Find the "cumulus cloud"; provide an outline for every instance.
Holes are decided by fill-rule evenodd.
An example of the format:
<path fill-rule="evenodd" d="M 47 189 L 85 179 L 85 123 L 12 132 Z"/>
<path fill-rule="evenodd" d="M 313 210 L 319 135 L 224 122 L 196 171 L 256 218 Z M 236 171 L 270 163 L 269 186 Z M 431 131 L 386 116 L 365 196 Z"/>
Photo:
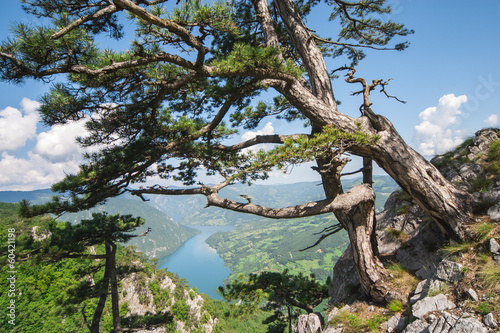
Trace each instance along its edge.
<path fill-rule="evenodd" d="M 70 160 L 54 163 L 39 155 L 32 152 L 28 153 L 28 158 L 20 158 L 3 151 L 0 161 L 0 183 L 2 190 L 31 190 L 50 187 L 54 183 L 61 180 L 67 173 L 77 173 L 79 163 Z"/>
<path fill-rule="evenodd" d="M 21 111 L 10 106 L 0 111 L 0 187 L 4 190 L 32 190 L 47 187 L 60 180 L 67 174 L 78 172 L 78 168 L 83 160 L 82 151 L 76 141 L 76 137 L 86 135 L 86 130 L 84 126 L 84 121 L 55 126 L 43 132 L 37 133 L 37 125 L 39 118 L 37 111 L 41 103 L 24 98 L 21 103 Z M 31 139 L 35 139 L 37 144 L 27 142 Z"/>
<path fill-rule="evenodd" d="M 418 150 L 424 155 L 430 156 L 444 153 L 454 148 L 462 142 L 466 134 L 464 130 L 455 129 L 454 127 L 459 121 L 459 117 L 462 113 L 459 109 L 461 105 L 467 101 L 467 96 L 463 95 L 459 96 L 452 94 L 442 96 L 439 100 L 438 105 L 433 107 L 429 107 L 419 114 L 421 123 L 415 126 L 415 141 L 418 145 Z"/>
<path fill-rule="evenodd" d="M 496 114 L 492 114 L 485 120 L 484 121 L 488 126 L 493 127 L 497 127 L 499 123 L 499 116 Z"/>
<path fill-rule="evenodd" d="M 248 131 L 242 134 L 241 139 L 242 137 L 242 141 L 246 141 L 254 138 L 259 135 L 272 135 L 274 134 L 274 130 L 273 126 L 271 122 L 268 122 L 261 130 L 253 131 Z M 260 144 L 262 145 L 253 146 L 242 150 L 243 154 L 244 153 L 251 151 L 256 151 L 260 149 L 265 149 L 273 146 L 270 144 Z"/>
<path fill-rule="evenodd" d="M 263 129 L 256 131 L 249 131 L 245 132 L 242 136 L 242 140 L 245 141 L 252 139 L 259 135 L 270 135 L 274 134 L 274 129 L 271 122 L 268 122 L 264 127 Z"/>
<path fill-rule="evenodd" d="M 82 150 L 78 143 L 76 141 L 76 137 L 81 136 L 85 136 L 86 131 L 85 126 L 85 121 L 78 121 L 80 122 L 69 123 L 65 125 L 57 125 L 52 127 L 49 131 L 38 134 L 37 139 L 37 143 L 34 152 L 44 157 L 53 162 L 59 162 L 71 160 L 81 160 Z"/>
<path fill-rule="evenodd" d="M 0 151 L 9 150 L 15 150 L 24 146 L 25 146 L 27 140 L 35 138 L 37 125 L 39 118 L 37 111 L 41 103 L 24 98 L 21 103 L 21 110 L 12 107 L 8 107 L 0 111 Z"/>

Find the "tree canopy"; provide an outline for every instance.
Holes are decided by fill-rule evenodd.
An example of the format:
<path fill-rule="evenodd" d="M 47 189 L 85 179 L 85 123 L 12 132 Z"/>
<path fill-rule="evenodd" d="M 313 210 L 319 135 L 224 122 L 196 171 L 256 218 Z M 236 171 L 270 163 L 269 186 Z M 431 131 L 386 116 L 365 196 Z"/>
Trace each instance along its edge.
<path fill-rule="evenodd" d="M 394 36 L 405 36 L 411 32 L 399 24 L 375 19 L 376 15 L 389 12 L 391 8 L 382 1 L 347 2 L 343 1 L 325 2 L 332 10 L 331 19 L 341 22 L 337 36 L 320 36 L 309 31 L 302 21 L 320 1 L 281 2 L 273 2 L 253 1 L 221 2 L 181 1 L 174 5 L 166 1 L 39 1 L 23 1 L 28 12 L 47 19 L 48 24 L 35 27 L 17 24 L 12 39 L 4 42 L 0 50 L 1 78 L 18 83 L 30 78 L 50 81 L 62 73 L 66 79 L 57 81 L 42 99 L 41 117 L 48 126 L 86 118 L 89 135 L 79 139 L 83 147 L 98 147 L 87 155 L 88 161 L 77 175 L 70 175 L 52 188 L 59 192 L 70 191 L 73 195 L 70 201 L 58 201 L 47 209 L 69 211 L 88 208 L 108 197 L 117 195 L 153 176 L 177 179 L 188 185 L 197 184 L 197 172 L 222 175 L 228 183 L 264 178 L 272 167 L 308 161 L 321 154 L 330 153 L 337 144 L 368 144 L 372 138 L 358 130 L 350 134 L 335 128 L 312 141 L 305 135 L 272 136 L 260 137 L 231 147 L 223 144 L 239 128 L 255 128 L 263 118 L 272 116 L 290 121 L 307 119 L 308 115 L 281 90 L 280 86 L 296 82 L 310 93 L 316 91 L 315 85 L 331 85 L 332 72 L 317 73 L 311 61 L 322 61 L 323 57 L 341 58 L 342 66 L 346 55 L 354 66 L 364 57 L 363 48 L 387 48 Z M 126 52 L 103 48 L 95 41 L 101 33 L 117 39 L 124 37 L 121 12 L 125 12 L 135 25 L 135 33 Z M 282 147 L 266 154 L 244 154 L 242 150 L 258 143 L 283 143 Z M 317 44 L 317 54 L 309 55 L 303 50 L 305 37 Z M 272 101 L 259 100 L 261 92 L 273 87 L 278 93 Z M 404 42 L 391 47 L 399 50 L 404 49 L 408 43 Z M 337 108 L 332 92 L 331 105 Z"/>

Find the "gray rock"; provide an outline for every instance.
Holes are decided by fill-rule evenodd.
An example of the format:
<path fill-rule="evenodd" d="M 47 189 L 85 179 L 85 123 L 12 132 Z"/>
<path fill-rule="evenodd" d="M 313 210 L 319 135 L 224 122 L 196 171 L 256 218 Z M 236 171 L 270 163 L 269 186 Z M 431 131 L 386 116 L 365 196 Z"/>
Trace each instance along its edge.
<path fill-rule="evenodd" d="M 488 202 L 499 202 L 500 200 L 500 188 L 496 187 L 493 188 L 486 191 L 481 194 L 481 199 Z"/>
<path fill-rule="evenodd" d="M 418 301 L 414 304 L 412 308 L 412 312 L 413 316 L 420 319 L 431 312 L 452 309 L 456 307 L 454 303 L 450 301 L 448 301 L 447 297 L 443 294 L 439 294 L 433 297 L 427 297 L 423 299 Z"/>
<path fill-rule="evenodd" d="M 456 322 L 452 328 L 447 332 L 452 333 L 472 333 L 470 332 L 479 333 L 486 333 L 489 331 L 488 330 L 480 321 L 475 318 L 471 317 L 460 317 Z"/>
<path fill-rule="evenodd" d="M 467 292 L 470 297 L 475 301 L 479 301 L 479 299 L 477 293 L 471 288 L 469 288 Z"/>
<path fill-rule="evenodd" d="M 428 332 L 445 333 L 449 332 L 453 327 L 453 324 L 456 323 L 456 317 L 455 317 L 450 314 L 446 312 L 443 312 L 443 315 L 439 317 L 429 325 L 428 330 Z"/>
<path fill-rule="evenodd" d="M 432 263 L 428 263 L 426 264 L 425 264 L 416 271 L 415 274 L 418 277 L 424 279 L 429 279 L 436 275 L 436 266 Z"/>
<path fill-rule="evenodd" d="M 497 204 L 493 206 L 488 209 L 487 213 L 492 220 L 497 222 L 500 221 L 500 203 Z"/>
<path fill-rule="evenodd" d="M 336 317 L 340 314 L 340 310 L 338 308 L 334 307 L 328 314 L 328 317 L 327 321 L 330 322 Z"/>
<path fill-rule="evenodd" d="M 483 323 L 487 326 L 491 328 L 495 328 L 498 326 L 497 322 L 494 317 L 492 313 L 489 313 L 483 317 Z"/>
<path fill-rule="evenodd" d="M 495 238 L 491 238 L 490 241 L 490 250 L 493 256 L 493 258 L 496 262 L 500 264 L 500 246 L 496 240 Z"/>
<path fill-rule="evenodd" d="M 406 329 L 402 332 L 405 333 L 421 333 L 425 332 L 425 333 L 429 332 L 428 330 L 429 324 L 424 321 L 420 319 L 418 319 L 406 327 Z"/>
<path fill-rule="evenodd" d="M 382 324 L 382 328 L 388 333 L 397 332 L 401 331 L 404 328 L 405 324 L 405 318 L 401 316 L 402 315 L 398 313 L 390 318 L 388 321 Z"/>
<path fill-rule="evenodd" d="M 295 333 L 314 333 L 318 332 L 321 328 L 321 321 L 317 314 L 311 313 L 309 314 L 303 314 L 298 317 L 297 328 L 296 326 Z"/>
<path fill-rule="evenodd" d="M 428 296 L 429 292 L 433 292 L 438 293 L 444 290 L 446 286 L 446 283 L 442 281 L 435 279 L 428 279 L 421 281 L 417 286 L 414 292 L 414 294 L 410 299 L 410 304 L 413 304 L 422 299 Z"/>
<path fill-rule="evenodd" d="M 491 253 L 496 254 L 500 254 L 500 246 L 496 240 L 495 238 L 491 238 L 490 241 L 490 249 Z"/>
<path fill-rule="evenodd" d="M 333 270 L 332 280 L 329 286 L 329 295 L 330 299 L 329 303 L 332 305 L 339 304 L 352 295 L 353 291 L 361 290 L 358 275 L 354 263 L 351 247 L 350 244 L 336 263 Z"/>
<path fill-rule="evenodd" d="M 476 318 L 472 317 L 465 313 L 460 317 L 454 316 L 444 310 L 443 314 L 429 324 L 420 319 L 418 319 L 407 327 L 403 333 L 487 333 L 488 331 L 486 327 L 478 320 Z"/>
<path fill-rule="evenodd" d="M 438 266 L 436 271 L 436 275 L 439 279 L 453 283 L 457 282 L 463 277 L 462 266 L 458 263 L 447 260 L 442 260 Z"/>
<path fill-rule="evenodd" d="M 465 163 L 460 166 L 458 171 L 463 180 L 470 184 L 472 182 L 475 180 L 480 179 L 485 179 L 485 173 L 484 169 L 481 165 L 477 164 L 469 163 Z"/>
<path fill-rule="evenodd" d="M 432 322 L 424 332 L 441 333 L 487 333 L 487 329 L 477 319 L 465 313 L 460 317 L 454 316 L 444 310 L 442 315 Z"/>
<path fill-rule="evenodd" d="M 419 283 L 414 291 L 414 295 L 410 298 L 410 304 L 413 304 L 422 299 L 426 297 L 427 295 L 428 282 L 430 282 L 426 279 Z"/>

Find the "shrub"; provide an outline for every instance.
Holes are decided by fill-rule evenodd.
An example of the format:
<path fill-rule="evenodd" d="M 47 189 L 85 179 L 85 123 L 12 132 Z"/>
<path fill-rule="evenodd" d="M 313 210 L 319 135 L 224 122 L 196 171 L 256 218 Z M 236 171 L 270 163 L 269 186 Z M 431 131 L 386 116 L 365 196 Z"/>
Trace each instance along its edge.
<path fill-rule="evenodd" d="M 172 312 L 178 320 L 185 322 L 188 320 L 188 305 L 186 301 L 184 300 L 180 300 L 176 302 L 175 303 L 172 308 Z"/>
<path fill-rule="evenodd" d="M 388 309 L 393 312 L 398 312 L 402 311 L 403 307 L 402 303 L 398 300 L 393 300 L 387 304 L 387 309 Z"/>

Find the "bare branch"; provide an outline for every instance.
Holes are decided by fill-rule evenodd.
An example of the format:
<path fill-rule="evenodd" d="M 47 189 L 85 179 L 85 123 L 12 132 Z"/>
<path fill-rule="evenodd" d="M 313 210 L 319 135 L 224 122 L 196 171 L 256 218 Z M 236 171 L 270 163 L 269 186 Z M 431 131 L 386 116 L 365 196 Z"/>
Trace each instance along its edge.
<path fill-rule="evenodd" d="M 332 235 L 339 232 L 344 229 L 342 225 L 338 223 L 325 229 L 319 233 L 318 233 L 313 234 L 316 235 L 321 234 L 320 238 L 312 245 L 298 251 L 301 251 L 299 252 L 305 251 L 314 247 L 320 244 L 323 240 Z M 324 235 L 323 232 L 328 232 Z"/>
<path fill-rule="evenodd" d="M 327 39 L 322 38 L 314 34 L 312 34 L 313 38 L 323 43 L 335 45 L 344 47 L 349 48 L 367 48 L 377 50 L 383 50 L 381 51 L 388 50 L 397 50 L 397 48 L 376 47 L 371 45 L 359 44 L 353 44 L 341 42 L 332 41 Z"/>
<path fill-rule="evenodd" d="M 366 183 L 355 187 L 343 194 L 339 195 L 332 200 L 330 199 L 307 203 L 291 207 L 279 208 L 271 208 L 251 203 L 241 203 L 225 198 L 220 198 L 215 191 L 207 196 L 208 205 L 228 209 L 239 212 L 252 214 L 273 219 L 296 218 L 305 217 L 339 211 L 345 211 L 362 202 L 374 200 L 374 192 Z"/>

